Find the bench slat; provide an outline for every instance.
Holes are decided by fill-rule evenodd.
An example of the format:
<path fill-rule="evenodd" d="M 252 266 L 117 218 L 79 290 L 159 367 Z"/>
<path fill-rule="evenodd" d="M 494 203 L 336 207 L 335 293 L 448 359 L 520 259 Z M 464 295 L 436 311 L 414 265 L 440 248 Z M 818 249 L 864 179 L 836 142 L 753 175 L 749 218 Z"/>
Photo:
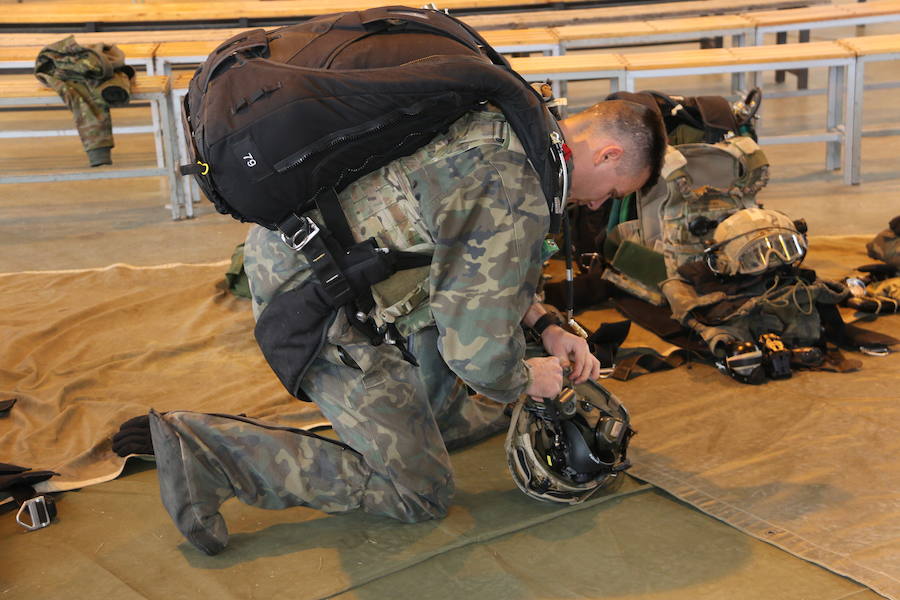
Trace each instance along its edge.
<path fill-rule="evenodd" d="M 545 11 L 531 11 L 507 14 L 498 14 L 463 16 L 463 20 L 478 30 L 535 27 L 543 26 L 560 27 L 595 22 L 616 22 L 642 20 L 652 18 L 685 17 L 724 14 L 735 14 L 768 9 L 779 9 L 829 4 L 831 0 L 688 0 L 677 2 L 655 3 L 650 6 L 621 6 Z"/>
<path fill-rule="evenodd" d="M 490 30 L 481 33 L 487 42 L 493 46 L 504 46 L 532 44 L 556 44 L 559 40 L 555 32 L 548 28 L 527 28 L 529 29 L 506 30 Z"/>
<path fill-rule="evenodd" d="M 844 46 L 832 41 L 822 41 L 818 42 L 800 43 L 785 45 L 770 45 L 730 48 L 729 52 L 734 56 L 735 64 L 749 64 L 759 62 L 791 62 L 797 60 L 810 60 L 840 58 L 851 58 L 854 54 Z"/>
<path fill-rule="evenodd" d="M 724 48 L 715 48 L 703 50 L 687 50 L 663 52 L 647 52 L 622 55 L 629 70 L 651 70 L 667 68 L 687 68 L 703 66 L 729 65 L 734 63 L 734 59 L 728 50 Z"/>
<path fill-rule="evenodd" d="M 830 6 L 820 6 L 814 7 L 749 13 L 745 14 L 746 18 L 759 27 L 785 25 L 807 22 L 821 21 L 848 18 L 851 14 L 844 9 L 844 5 L 834 5 Z"/>
<path fill-rule="evenodd" d="M 586 39 L 593 39 L 614 38 L 645 35 L 651 35 L 657 32 L 647 21 L 626 21 L 617 23 L 592 23 L 557 27 L 552 29 L 561 41 L 574 41 Z"/>
<path fill-rule="evenodd" d="M 33 46 L 22 46 L 18 47 L 0 47 L 0 62 L 25 61 L 29 61 L 34 62 L 43 47 Z M 116 44 L 125 53 L 126 59 L 140 59 L 142 60 L 152 58 L 157 45 L 156 43 L 142 43 L 138 44 Z"/>
<path fill-rule="evenodd" d="M 624 63 L 619 55 L 607 53 L 597 53 L 595 54 L 578 54 L 559 56 L 538 56 L 518 58 L 511 58 L 510 62 L 513 69 L 522 75 L 562 73 L 572 72 L 607 71 L 619 70 L 624 67 Z"/>
<path fill-rule="evenodd" d="M 245 28 L 224 29 L 155 30 L 75 33 L 76 41 L 81 44 L 100 43 L 111 43 L 123 44 L 152 43 L 174 41 L 223 41 L 236 34 L 248 30 Z M 68 35 L 64 33 L 5 33 L 0 35 L 0 47 L 15 46 L 36 46 L 43 47 L 59 40 Z"/>
<path fill-rule="evenodd" d="M 751 28 L 753 24 L 742 15 L 710 15 L 710 16 L 686 18 L 652 20 L 646 22 L 658 33 L 677 33 Z"/>
<path fill-rule="evenodd" d="M 46 98 L 59 97 L 54 90 L 44 87 L 35 77 L 28 75 L 4 75 L 0 87 L 0 98 L 6 99 L 23 98 Z M 139 74 L 135 78 L 132 87 L 132 94 L 168 93 L 169 88 L 169 78 L 165 76 L 148 76 Z"/>
<path fill-rule="evenodd" d="M 6 5 L 0 15 L 0 23 L 8 24 L 160 22 L 233 20 L 241 18 L 285 18 L 314 16 L 347 10 L 359 10 L 383 6 L 383 1 L 374 0 L 337 3 L 333 2 L 302 0 L 280 0 L 276 2 L 241 1 L 214 3 L 206 2 L 126 3 L 108 4 L 57 2 Z M 548 0 L 448 0 L 441 3 L 441 8 L 452 9 L 483 8 L 524 5 L 546 5 Z"/>
<path fill-rule="evenodd" d="M 880 35 L 841 39 L 837 42 L 846 47 L 860 56 L 866 56 L 878 54 L 888 54 L 900 52 L 900 34 L 888 34 L 886 35 Z"/>

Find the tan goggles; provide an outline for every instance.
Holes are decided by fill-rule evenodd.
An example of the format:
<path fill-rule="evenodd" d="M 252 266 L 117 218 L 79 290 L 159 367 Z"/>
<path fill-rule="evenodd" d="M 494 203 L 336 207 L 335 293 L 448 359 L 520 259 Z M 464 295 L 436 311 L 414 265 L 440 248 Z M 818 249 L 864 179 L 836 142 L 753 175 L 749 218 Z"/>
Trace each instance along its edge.
<path fill-rule="evenodd" d="M 739 272 L 746 274 L 756 274 L 781 264 L 789 265 L 800 261 L 805 255 L 807 248 L 806 240 L 800 235 L 794 233 L 780 232 L 753 240 L 735 253 L 738 257 Z"/>

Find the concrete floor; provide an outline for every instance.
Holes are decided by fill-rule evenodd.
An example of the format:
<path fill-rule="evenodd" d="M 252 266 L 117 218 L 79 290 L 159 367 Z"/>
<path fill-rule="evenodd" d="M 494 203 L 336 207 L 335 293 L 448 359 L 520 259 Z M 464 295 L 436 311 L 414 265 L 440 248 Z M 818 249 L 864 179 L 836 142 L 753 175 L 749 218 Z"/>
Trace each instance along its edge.
<path fill-rule="evenodd" d="M 0 186 L 0 272 L 98 267 L 120 262 L 138 265 L 210 262 L 229 258 L 235 245 L 243 240 L 248 226 L 215 213 L 206 201 L 196 206 L 196 219 L 171 222 L 164 182 L 155 178 L 127 180 L 9 185 Z M 900 212 L 900 136 L 863 138 L 863 185 L 844 186 L 839 173 L 824 170 L 824 143 L 765 147 L 772 165 L 772 180 L 759 198 L 768 206 L 808 220 L 812 235 L 875 234 Z M 709 572 L 731 571 L 732 589 L 741 591 L 741 597 L 836 599 L 879 597 L 861 586 L 741 534 L 661 493 L 622 501 L 634 520 L 650 514 L 662 532 L 668 527 L 677 536 L 678 523 L 688 519 L 707 551 Z M 70 168 L 85 164 L 77 139 L 49 138 L 38 140 L 3 140 L 0 144 L 0 172 L 11 173 Z M 824 122 L 824 95 L 764 100 L 759 133 L 766 135 L 813 130 Z M 727 93 L 729 81 L 724 75 L 645 81 L 642 87 L 686 95 Z M 898 128 L 897 90 L 866 92 L 865 121 L 867 128 Z M 152 139 L 146 135 L 119 136 L 113 155 L 116 166 L 150 166 L 153 162 Z M 69 128 L 70 116 L 62 111 L 0 112 L 0 130 L 21 129 L 37 122 Z M 570 86 L 571 103 L 584 104 L 607 93 L 605 84 L 578 83 Z M 120 125 L 148 122 L 150 113 L 144 106 L 114 110 L 113 120 Z M 900 80 L 900 64 L 884 63 L 870 66 L 868 81 Z M 752 587 L 776 576 L 792 583 L 779 594 L 753 595 Z M 740 571 L 728 569 L 726 548 L 742 548 L 745 554 Z M 792 89 L 795 81 L 791 75 L 784 85 L 775 85 L 772 72 L 763 77 L 764 91 Z M 854 35 L 851 27 L 813 34 L 813 39 L 832 39 Z M 681 595 L 666 594 L 666 598 L 731 597 L 738 596 L 699 593 L 696 588 Z M 825 73 L 812 72 L 811 87 L 823 87 Z M 869 33 L 894 33 L 900 26 L 869 27 Z M 685 574 L 674 571 L 655 575 L 674 581 Z M 650 591 L 633 597 L 661 597 Z M 672 522 L 658 517 L 669 514 Z"/>

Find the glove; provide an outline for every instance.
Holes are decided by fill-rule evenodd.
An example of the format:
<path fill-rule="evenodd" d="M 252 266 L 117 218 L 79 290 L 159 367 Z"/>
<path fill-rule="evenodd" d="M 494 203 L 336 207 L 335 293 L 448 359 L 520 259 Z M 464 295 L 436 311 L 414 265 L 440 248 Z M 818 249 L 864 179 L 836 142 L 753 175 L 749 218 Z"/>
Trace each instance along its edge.
<path fill-rule="evenodd" d="M 5 463 L 0 463 L 0 492 L 4 492 L 10 494 L 20 503 L 33 495 L 31 487 L 40 482 L 48 479 L 58 473 L 51 471 L 34 471 L 29 468 Z"/>
<path fill-rule="evenodd" d="M 149 420 L 149 414 L 144 414 L 130 419 L 124 422 L 112 438 L 112 449 L 118 456 L 123 457 L 133 454 L 154 455 Z"/>

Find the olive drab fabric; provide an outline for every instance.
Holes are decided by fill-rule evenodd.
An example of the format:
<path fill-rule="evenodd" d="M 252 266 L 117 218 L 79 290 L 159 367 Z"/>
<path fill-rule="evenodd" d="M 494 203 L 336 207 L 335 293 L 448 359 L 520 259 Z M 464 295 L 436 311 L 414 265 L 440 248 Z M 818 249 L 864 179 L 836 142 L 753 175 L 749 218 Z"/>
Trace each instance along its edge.
<path fill-rule="evenodd" d="M 836 305 L 849 295 L 847 287 L 841 283 L 818 279 L 813 271 L 799 269 L 779 270 L 752 277 L 747 276 L 723 279 L 712 272 L 705 262 L 692 262 L 679 269 L 679 277 L 668 280 L 663 288 L 672 310 L 672 317 L 700 335 L 714 354 L 720 345 L 735 340 L 756 340 L 762 333 L 777 333 L 788 347 L 800 347 L 814 345 L 822 341 L 822 326 L 818 305 Z"/>
<path fill-rule="evenodd" d="M 99 44 L 78 45 L 73 35 L 66 38 L 43 48 L 36 59 L 34 74 L 45 86 L 54 89 L 72 112 L 82 143 L 92 167 L 112 163 L 110 151 L 114 144 L 109 107 L 125 105 L 129 102 L 134 69 L 125 64 L 125 55 L 116 45 Z"/>

